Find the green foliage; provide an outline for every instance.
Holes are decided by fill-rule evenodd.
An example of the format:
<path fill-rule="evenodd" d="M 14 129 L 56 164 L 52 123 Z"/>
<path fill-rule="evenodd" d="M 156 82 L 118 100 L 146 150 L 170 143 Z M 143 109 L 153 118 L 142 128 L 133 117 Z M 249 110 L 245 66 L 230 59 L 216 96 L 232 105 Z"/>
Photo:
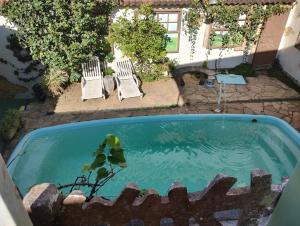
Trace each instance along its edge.
<path fill-rule="evenodd" d="M 168 71 L 171 72 L 175 71 L 176 67 L 176 65 L 179 63 L 177 61 L 173 59 L 174 60 L 169 60 L 168 63 Z"/>
<path fill-rule="evenodd" d="M 97 150 L 94 153 L 95 158 L 91 165 L 85 164 L 83 168 L 83 171 L 87 172 L 91 172 L 96 171 L 97 175 L 96 180 L 100 180 L 108 176 L 109 172 L 112 168 L 113 165 L 117 165 L 122 168 L 123 168 L 127 167 L 126 160 L 125 161 L 124 151 L 121 146 L 120 140 L 117 136 L 110 134 L 108 134 L 105 139 L 99 146 Z M 104 152 L 106 147 L 110 148 L 109 149 L 108 153 Z M 105 165 L 109 165 L 109 168 L 105 166 Z"/>
<path fill-rule="evenodd" d="M 241 63 L 243 64 L 238 65 L 235 67 L 229 70 L 230 73 L 235 74 L 242 75 L 246 77 L 251 77 L 256 76 L 256 72 L 255 71 L 250 64 L 245 63 Z"/>
<path fill-rule="evenodd" d="M 135 10 L 132 20 L 127 18 L 128 11 L 125 12 L 123 16 L 119 17 L 117 21 L 111 25 L 110 29 L 109 40 L 117 45 L 123 53 L 126 56 L 134 62 L 137 72 L 143 79 L 150 80 L 155 80 L 161 73 L 157 74 L 157 70 L 163 62 L 166 55 L 166 47 L 168 39 L 167 34 L 167 29 L 162 26 L 157 20 L 154 14 L 152 6 L 148 4 L 143 4 L 140 8 Z"/>
<path fill-rule="evenodd" d="M 202 0 L 192 0 L 192 3 L 190 8 L 189 11 L 185 12 L 184 14 L 185 30 L 185 34 L 189 36 L 189 40 L 191 43 L 192 44 L 191 49 L 191 54 L 193 55 L 195 51 L 195 47 L 197 36 L 199 29 L 202 24 L 205 17 L 205 11 L 202 4 Z"/>
<path fill-rule="evenodd" d="M 265 23 L 266 19 L 273 15 L 277 15 L 286 12 L 291 6 L 280 3 L 270 4 L 265 7 L 264 5 L 256 4 L 243 5 L 239 4 L 233 5 L 228 5 L 225 1 L 221 0 L 218 1 L 218 4 L 214 5 L 209 5 L 206 0 L 202 5 L 200 0 L 193 0 L 194 7 L 190 9 L 185 17 L 186 21 L 187 21 L 186 26 L 189 34 L 197 34 L 200 27 L 201 23 L 198 22 L 202 20 L 203 14 L 206 14 L 206 20 L 212 22 L 218 26 L 223 26 L 229 32 L 222 39 L 222 46 L 230 45 L 230 43 L 241 43 L 245 38 L 246 42 L 246 48 L 249 49 L 252 43 L 256 41 L 259 35 L 257 32 L 260 25 L 262 25 Z M 239 16 L 243 14 L 247 16 L 246 23 L 240 27 L 239 23 Z M 211 41 L 215 39 L 215 35 L 212 33 L 210 37 Z"/>
<path fill-rule="evenodd" d="M 38 60 L 42 63 L 50 68 L 54 68 L 68 72 L 68 75 L 73 76 L 70 80 L 71 82 L 78 80 L 77 75 L 81 71 L 80 64 L 95 55 L 103 59 L 110 51 L 110 46 L 106 38 L 108 31 L 108 19 L 115 5 L 114 1 L 106 0 L 101 1 L 89 0 L 18 0 L 10 0 L 0 9 L 0 13 L 9 19 L 9 21 L 15 24 L 17 28 L 17 36 L 22 46 L 29 49 L 34 60 Z"/>
<path fill-rule="evenodd" d="M 65 86 L 68 81 L 68 75 L 65 71 L 57 69 L 48 69 L 45 73 L 42 79 L 42 84 L 49 92 L 51 96 L 56 97 L 62 94 L 63 91 Z"/>
<path fill-rule="evenodd" d="M 94 159 L 92 163 L 83 165 L 82 171 L 88 173 L 88 176 L 84 175 L 77 177 L 74 183 L 59 186 L 58 189 L 63 189 L 69 187 L 71 187 L 70 193 L 75 189 L 80 189 L 81 186 L 86 186 L 91 188 L 90 193 L 86 201 L 92 200 L 94 194 L 102 187 L 119 172 L 123 169 L 127 167 L 124 151 L 121 145 L 120 139 L 116 135 L 108 134 L 102 143 L 98 146 L 97 150 L 93 153 Z M 96 175 L 91 178 L 95 178 L 95 182 L 91 184 L 90 180 L 92 175 Z"/>
<path fill-rule="evenodd" d="M 14 135 L 20 126 L 21 116 L 19 110 L 15 109 L 10 109 L 6 111 L 5 114 L 0 123 L 0 136 L 6 140 L 10 140 Z"/>
<path fill-rule="evenodd" d="M 108 76 L 112 76 L 114 72 L 114 70 L 110 67 L 105 67 L 104 71 L 104 75 Z"/>

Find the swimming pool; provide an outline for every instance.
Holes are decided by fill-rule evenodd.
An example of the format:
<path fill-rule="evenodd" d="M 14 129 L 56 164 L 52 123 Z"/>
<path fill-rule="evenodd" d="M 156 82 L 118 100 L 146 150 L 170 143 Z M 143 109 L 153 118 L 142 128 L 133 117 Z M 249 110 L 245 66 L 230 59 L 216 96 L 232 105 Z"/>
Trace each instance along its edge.
<path fill-rule="evenodd" d="M 8 168 L 15 182 L 24 195 L 30 186 L 38 183 L 49 182 L 56 184 L 64 184 L 73 182 L 76 177 L 81 174 L 82 164 L 91 163 L 93 152 L 108 133 L 119 136 L 125 151 L 128 167 L 122 171 L 101 190 L 100 194 L 109 197 L 116 196 L 128 182 L 135 182 L 141 189 L 148 188 L 154 189 L 165 195 L 172 182 L 179 181 L 188 187 L 188 191 L 196 191 L 204 188 L 219 172 L 238 178 L 237 186 L 249 185 L 250 171 L 256 168 L 261 168 L 273 174 L 273 183 L 279 183 L 282 176 L 287 176 L 291 174 L 300 155 L 300 138 L 299 133 L 283 121 L 273 117 L 267 116 L 235 115 L 173 115 L 171 116 L 160 116 L 138 117 L 102 120 L 70 124 L 40 129 L 26 135 L 17 146 L 9 160 L 15 159 Z"/>

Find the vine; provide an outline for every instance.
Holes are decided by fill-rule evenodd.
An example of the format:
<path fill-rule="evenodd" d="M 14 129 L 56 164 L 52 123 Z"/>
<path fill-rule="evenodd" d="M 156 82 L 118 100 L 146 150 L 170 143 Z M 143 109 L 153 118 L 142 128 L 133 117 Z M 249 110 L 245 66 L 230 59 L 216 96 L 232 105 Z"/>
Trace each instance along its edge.
<path fill-rule="evenodd" d="M 192 6 L 185 15 L 186 32 L 189 36 L 189 38 L 193 46 L 196 40 L 196 37 L 204 18 L 210 22 L 208 23 L 214 23 L 214 27 L 224 28 L 227 32 L 222 38 L 222 48 L 232 43 L 245 43 L 244 54 L 244 61 L 247 60 L 248 53 L 253 43 L 255 43 L 259 36 L 259 31 L 260 26 L 263 26 L 267 19 L 272 16 L 282 14 L 292 7 L 289 5 L 280 3 L 265 5 L 258 4 L 244 5 L 227 5 L 223 0 L 219 0 L 216 5 L 209 5 L 207 1 L 202 2 L 199 0 L 193 0 Z M 244 24 L 240 24 L 239 17 L 242 15 L 246 15 L 246 20 Z M 216 34 L 213 31 L 209 38 L 211 43 Z"/>
<path fill-rule="evenodd" d="M 200 27 L 205 17 L 205 10 L 201 0 L 193 0 L 192 2 L 191 9 L 184 14 L 185 34 L 188 35 L 191 45 L 190 58 L 192 61 L 195 51 L 195 46 L 198 33 Z"/>

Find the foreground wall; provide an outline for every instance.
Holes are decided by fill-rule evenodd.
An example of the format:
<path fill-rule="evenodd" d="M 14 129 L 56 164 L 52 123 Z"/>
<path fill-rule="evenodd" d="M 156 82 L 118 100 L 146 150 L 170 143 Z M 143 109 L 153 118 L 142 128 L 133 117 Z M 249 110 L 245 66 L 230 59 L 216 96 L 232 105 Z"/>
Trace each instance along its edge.
<path fill-rule="evenodd" d="M 8 172 L 5 164 L 0 154 L 0 226 L 33 226 L 25 210 L 21 200 L 13 183 L 8 173 Z"/>
<path fill-rule="evenodd" d="M 54 185 L 46 183 L 34 186 L 24 198 L 23 202 L 35 226 L 50 226 L 54 224 L 54 221 L 56 226 L 86 226 L 108 224 L 111 226 L 126 226 L 133 220 L 138 220 L 144 223 L 145 226 L 157 226 L 161 225 L 161 220 L 165 218 L 171 218 L 175 226 L 185 226 L 189 225 L 189 219 L 194 218 L 195 221 L 202 226 L 221 226 L 215 215 L 217 212 L 229 210 L 240 210 L 238 226 L 254 226 L 258 225 L 258 219 L 266 208 L 274 204 L 282 187 L 280 186 L 271 185 L 271 175 L 261 170 L 254 170 L 251 174 L 251 183 L 250 187 L 236 188 L 232 188 L 236 181 L 236 178 L 219 174 L 214 179 L 205 189 L 199 192 L 187 193 L 187 188 L 178 183 L 174 183 L 169 190 L 167 196 L 161 196 L 154 190 L 148 190 L 140 197 L 141 191 L 135 184 L 129 184 L 114 201 L 108 200 L 101 197 L 93 197 L 90 201 L 86 202 L 86 198 L 81 191 L 74 191 L 64 198 Z"/>
<path fill-rule="evenodd" d="M 299 34 L 300 36 L 300 0 L 297 0 L 297 3 L 291 11 L 290 15 L 287 22 L 283 36 L 281 41 L 279 50 L 278 55 L 277 55 L 284 70 L 286 72 L 300 84 L 300 49 L 295 48 L 296 41 L 300 39 Z"/>

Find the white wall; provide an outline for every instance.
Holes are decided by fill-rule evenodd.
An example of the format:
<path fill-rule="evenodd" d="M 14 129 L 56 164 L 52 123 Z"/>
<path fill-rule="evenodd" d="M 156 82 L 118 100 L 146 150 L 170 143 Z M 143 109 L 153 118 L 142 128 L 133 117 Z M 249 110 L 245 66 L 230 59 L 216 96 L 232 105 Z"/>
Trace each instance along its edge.
<path fill-rule="evenodd" d="M 286 26 L 280 45 L 279 50 L 277 55 L 284 70 L 297 81 L 300 83 L 300 50 L 296 49 L 294 46 L 296 42 L 296 40 L 300 32 L 300 0 L 297 0 L 297 3 L 291 11 Z"/>
<path fill-rule="evenodd" d="M 15 187 L 9 175 L 4 162 L 0 154 L 0 226 L 32 226 L 32 224 L 19 196 L 17 195 Z"/>
<path fill-rule="evenodd" d="M 219 58 L 220 49 L 212 49 L 208 55 L 208 49 L 205 48 L 206 44 L 204 42 L 206 30 L 209 26 L 203 23 L 199 30 L 195 47 L 195 52 L 191 60 L 190 54 L 191 48 L 191 44 L 189 40 L 189 37 L 185 34 L 183 21 L 181 21 L 181 29 L 180 36 L 179 53 L 168 53 L 168 57 L 171 59 L 175 59 L 179 64 L 179 66 L 190 65 L 196 65 L 201 66 L 204 61 L 208 61 L 208 67 L 212 69 L 215 68 L 215 60 Z M 227 49 L 224 51 L 222 51 L 222 64 L 219 66 L 222 68 L 230 68 L 235 66 L 243 62 L 243 51 L 236 51 L 233 49 Z M 121 9 L 117 11 L 113 17 L 115 22 L 119 16 L 123 15 L 125 9 Z M 118 58 L 122 57 L 122 53 L 119 50 L 115 49 L 115 57 Z M 129 9 L 127 17 L 130 18 L 132 15 L 133 10 Z M 182 17 L 184 17 L 184 13 L 189 9 L 182 9 Z"/>
<path fill-rule="evenodd" d="M 7 37 L 11 34 L 15 33 L 15 29 L 13 25 L 9 23 L 8 22 L 5 17 L 1 16 L 0 17 L 0 58 L 2 58 L 6 60 L 12 64 L 16 67 L 22 69 L 26 68 L 30 63 L 31 62 L 25 62 L 27 63 L 20 62 L 17 58 L 13 56 L 13 52 L 9 49 L 5 47 L 8 45 Z M 25 98 L 32 97 L 33 93 L 32 92 L 31 87 L 38 82 L 39 82 L 39 78 L 35 80 L 27 82 L 18 79 L 18 75 L 17 77 L 13 72 L 17 69 L 13 68 L 10 64 L 5 64 L 0 62 L 0 76 L 2 76 L 12 83 L 23 86 L 27 88 L 28 88 L 28 92 L 24 93 L 25 94 L 18 96 L 21 98 Z M 32 71 L 32 72 L 28 74 L 22 73 L 19 74 L 19 77 L 26 78 L 36 77 L 39 73 L 36 71 Z M 40 67 L 37 68 L 41 68 L 41 65 Z"/>

